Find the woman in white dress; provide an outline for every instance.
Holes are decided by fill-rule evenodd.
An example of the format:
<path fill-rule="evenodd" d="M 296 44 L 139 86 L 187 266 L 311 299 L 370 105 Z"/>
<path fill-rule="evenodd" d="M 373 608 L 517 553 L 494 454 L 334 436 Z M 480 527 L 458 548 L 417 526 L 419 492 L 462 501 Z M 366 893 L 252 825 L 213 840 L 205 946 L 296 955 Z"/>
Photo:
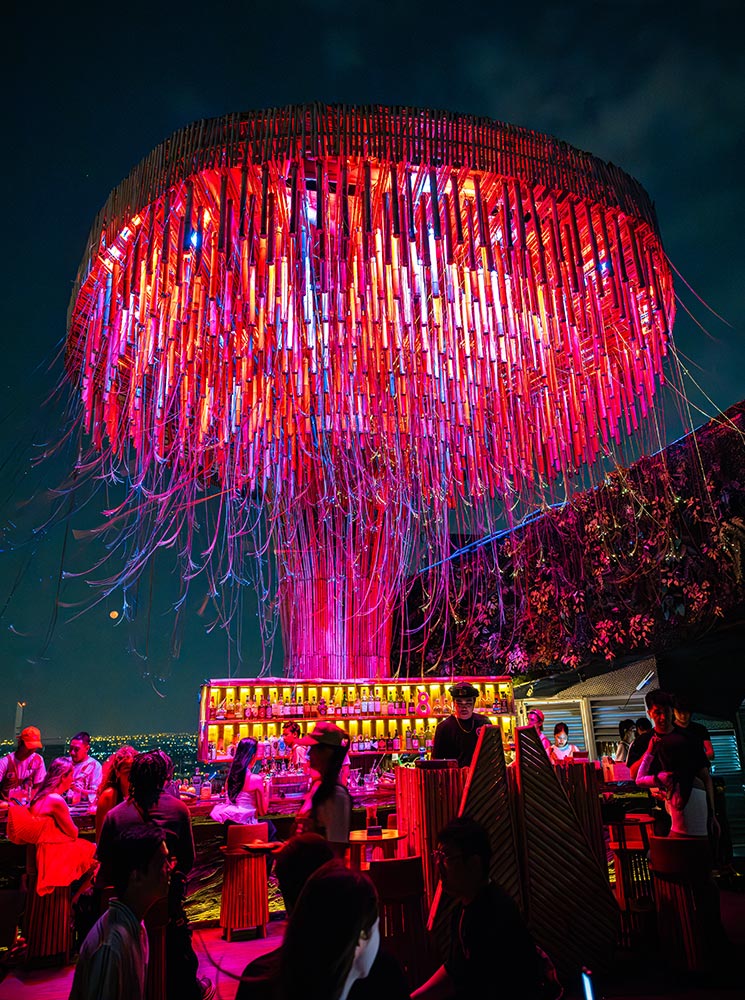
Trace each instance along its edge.
<path fill-rule="evenodd" d="M 252 773 L 251 766 L 256 755 L 258 743 L 254 738 L 245 738 L 239 741 L 227 780 L 227 802 L 216 805 L 210 813 L 211 818 L 220 823 L 232 822 L 244 825 L 256 823 L 259 816 L 267 813 L 269 796 L 262 778 Z"/>

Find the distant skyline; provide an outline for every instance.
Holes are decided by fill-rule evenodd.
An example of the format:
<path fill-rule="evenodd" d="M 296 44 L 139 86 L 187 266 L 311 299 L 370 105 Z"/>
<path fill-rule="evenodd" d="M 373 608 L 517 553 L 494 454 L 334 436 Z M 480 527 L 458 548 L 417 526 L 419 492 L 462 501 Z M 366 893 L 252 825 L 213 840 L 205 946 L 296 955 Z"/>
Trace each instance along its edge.
<path fill-rule="evenodd" d="M 174 587 L 167 555 L 140 585 L 138 614 L 132 626 L 109 615 L 122 609 L 122 594 L 114 594 L 75 619 L 87 586 L 72 576 L 89 568 L 91 547 L 80 534 L 102 522 L 100 498 L 72 515 L 70 531 L 43 529 L 51 506 L 71 501 L 44 493 L 61 482 L 77 457 L 64 442 L 55 458 L 32 464 L 59 435 L 65 397 L 51 396 L 60 379 L 68 299 L 89 227 L 108 194 L 140 159 L 176 129 L 205 116 L 312 100 L 419 105 L 483 115 L 551 134 L 616 164 L 640 180 L 656 204 L 664 245 L 681 278 L 676 284 L 686 308 L 680 308 L 674 334 L 681 361 L 706 394 L 686 386 L 694 405 L 689 422 L 678 418 L 674 388 L 668 394 L 668 437 L 745 397 L 743 329 L 745 106 L 745 69 L 739 1 L 673 5 L 653 0 L 586 0 L 569 5 L 477 6 L 461 16 L 450 4 L 393 2 L 382 7 L 349 0 L 322 0 L 248 9 L 225 4 L 202 5 L 59 8 L 43 15 L 16 4 L 11 17 L 10 127 L 6 139 L 5 307 L 2 322 L 4 408 L 0 417 L 0 652 L 6 701 L 0 700 L 0 736 L 11 736 L 16 698 L 27 700 L 26 721 L 60 736 L 82 729 L 98 732 L 196 731 L 198 684 L 208 676 L 253 675 L 264 658 L 255 626 L 256 598 L 245 593 L 241 668 L 222 628 L 207 632 L 210 610 L 203 582 L 195 580 L 181 636 L 172 636 Z M 729 322 L 726 326 L 704 308 L 697 295 Z M 282 666 L 279 641 L 274 670 Z"/>

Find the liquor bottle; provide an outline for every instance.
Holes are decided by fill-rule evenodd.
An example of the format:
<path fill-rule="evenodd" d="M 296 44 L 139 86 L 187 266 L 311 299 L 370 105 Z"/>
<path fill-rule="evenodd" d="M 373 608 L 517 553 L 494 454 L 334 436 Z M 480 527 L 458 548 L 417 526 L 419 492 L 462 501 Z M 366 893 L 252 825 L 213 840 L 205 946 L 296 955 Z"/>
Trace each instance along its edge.
<path fill-rule="evenodd" d="M 440 715 L 442 712 L 442 704 L 439 696 L 435 698 L 433 706 L 433 711 L 435 715 Z"/>
<path fill-rule="evenodd" d="M 225 711 L 224 702 L 221 701 L 218 705 L 216 712 L 216 720 L 220 721 L 225 719 Z"/>
<path fill-rule="evenodd" d="M 431 760 L 433 748 L 433 731 L 429 728 L 427 728 L 425 736 L 425 748 L 428 756 Z"/>
<path fill-rule="evenodd" d="M 318 716 L 326 716 L 327 712 L 327 707 L 325 699 L 322 696 L 318 702 L 317 711 Z M 313 703 L 315 705 L 315 698 Z"/>
<path fill-rule="evenodd" d="M 374 699 L 374 713 L 379 716 L 381 712 L 381 700 L 379 692 L 376 691 Z"/>
<path fill-rule="evenodd" d="M 226 718 L 231 719 L 235 718 L 234 700 L 232 696 L 229 696 L 227 700 L 226 707 Z"/>
<path fill-rule="evenodd" d="M 405 735 L 405 748 L 409 753 L 412 749 L 412 735 L 411 728 L 410 726 L 406 728 Z"/>
<path fill-rule="evenodd" d="M 414 729 L 412 734 L 411 741 L 411 748 L 414 752 L 418 751 L 419 747 L 419 737 L 418 733 L 416 729 Z"/>
<path fill-rule="evenodd" d="M 385 752 L 386 746 L 386 740 L 384 736 L 380 736 L 377 741 L 377 750 L 380 752 Z"/>
<path fill-rule="evenodd" d="M 306 697 L 303 703 L 302 708 L 302 712 L 303 716 L 308 717 L 311 715 L 311 704 Z"/>
<path fill-rule="evenodd" d="M 407 709 L 408 715 L 413 716 L 416 712 L 416 704 L 412 695 L 408 703 Z"/>
<path fill-rule="evenodd" d="M 208 718 L 212 720 L 216 719 L 217 705 L 217 696 L 213 695 L 211 698 L 208 709 Z"/>
<path fill-rule="evenodd" d="M 393 738 L 393 748 L 394 752 L 398 752 L 401 748 L 401 744 L 400 737 L 397 730 L 395 730 Z"/>
<path fill-rule="evenodd" d="M 361 692 L 361 704 L 360 706 L 362 715 L 368 715 L 368 703 L 367 688 L 362 687 Z"/>
<path fill-rule="evenodd" d="M 268 699 L 266 709 L 266 718 L 269 719 L 273 718 L 274 714 L 274 704 L 271 699 Z"/>

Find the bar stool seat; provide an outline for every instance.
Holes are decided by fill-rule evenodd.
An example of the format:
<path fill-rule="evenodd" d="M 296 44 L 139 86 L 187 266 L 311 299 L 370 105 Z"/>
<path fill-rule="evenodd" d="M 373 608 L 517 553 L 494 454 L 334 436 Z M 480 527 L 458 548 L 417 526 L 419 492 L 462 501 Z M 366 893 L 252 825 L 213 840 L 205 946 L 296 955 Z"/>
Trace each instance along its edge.
<path fill-rule="evenodd" d="M 703 971 L 707 965 L 706 944 L 721 926 L 717 890 L 711 879 L 712 856 L 707 838 L 650 836 L 650 868 L 654 884 L 658 931 L 663 952 L 674 966 L 693 972 Z"/>
<path fill-rule="evenodd" d="M 56 887 L 41 897 L 37 891 L 36 845 L 28 845 L 26 851 L 27 896 L 24 932 L 28 947 L 28 960 L 30 964 L 47 965 L 65 965 L 69 963 L 72 938 L 71 892 L 69 886 Z"/>
<path fill-rule="evenodd" d="M 224 871 L 220 913 L 220 925 L 225 939 L 230 942 L 235 932 L 255 927 L 260 937 L 266 937 L 266 925 L 269 919 L 266 855 L 264 851 L 250 852 L 243 846 L 258 841 L 266 842 L 268 838 L 268 823 L 246 825 L 233 825 L 228 828 L 227 846 L 223 849 L 224 857 Z"/>

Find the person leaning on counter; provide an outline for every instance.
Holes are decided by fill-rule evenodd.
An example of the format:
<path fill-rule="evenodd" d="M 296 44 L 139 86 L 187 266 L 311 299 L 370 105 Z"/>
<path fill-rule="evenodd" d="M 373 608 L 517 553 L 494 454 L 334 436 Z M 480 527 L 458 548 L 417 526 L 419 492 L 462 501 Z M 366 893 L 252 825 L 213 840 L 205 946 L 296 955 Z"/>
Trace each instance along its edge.
<path fill-rule="evenodd" d="M 439 723 L 435 730 L 432 756 L 436 759 L 456 759 L 459 767 L 470 767 L 477 741 L 479 729 L 486 725 L 491 725 L 488 717 L 474 712 L 476 698 L 480 694 L 476 687 L 464 680 L 450 687 L 449 692 L 453 698 L 454 708 L 453 714 Z"/>

